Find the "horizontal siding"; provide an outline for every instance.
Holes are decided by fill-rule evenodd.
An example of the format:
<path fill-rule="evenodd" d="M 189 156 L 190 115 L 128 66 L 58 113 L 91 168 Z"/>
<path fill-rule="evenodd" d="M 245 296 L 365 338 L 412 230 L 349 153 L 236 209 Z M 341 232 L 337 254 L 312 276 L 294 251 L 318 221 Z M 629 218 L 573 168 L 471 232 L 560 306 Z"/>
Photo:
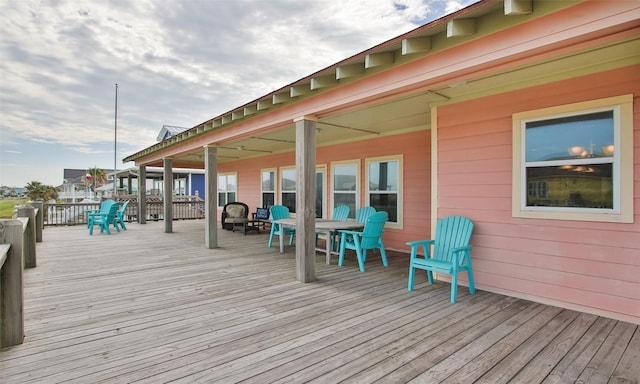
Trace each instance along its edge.
<path fill-rule="evenodd" d="M 330 186 L 331 182 L 331 163 L 346 160 L 360 160 L 361 166 L 360 182 L 361 180 L 360 204 L 365 206 L 365 183 L 366 178 L 365 159 L 375 157 L 402 155 L 404 167 L 403 194 L 403 230 L 389 229 L 385 231 L 384 237 L 385 247 L 408 252 L 407 241 L 430 237 L 431 199 L 431 131 L 425 130 L 406 134 L 389 136 L 356 142 L 319 147 L 316 153 L 316 164 L 327 166 L 327 206 L 331 206 Z M 220 164 L 217 172 L 238 172 L 238 200 L 247 203 L 253 212 L 260 203 L 260 169 L 295 166 L 295 153 L 270 155 L 257 158 Z"/>
<path fill-rule="evenodd" d="M 634 181 L 635 221 L 631 224 L 512 218 L 511 214 L 512 152 L 512 113 L 626 94 L 640 95 L 640 67 L 635 66 L 532 88 L 441 107 L 438 112 L 438 218 L 458 213 L 470 217 L 476 225 L 472 239 L 475 279 L 480 288 L 551 303 L 562 304 L 594 313 L 640 319 L 640 216 L 638 212 L 640 205 L 640 102 L 637 97 L 634 106 Z"/>

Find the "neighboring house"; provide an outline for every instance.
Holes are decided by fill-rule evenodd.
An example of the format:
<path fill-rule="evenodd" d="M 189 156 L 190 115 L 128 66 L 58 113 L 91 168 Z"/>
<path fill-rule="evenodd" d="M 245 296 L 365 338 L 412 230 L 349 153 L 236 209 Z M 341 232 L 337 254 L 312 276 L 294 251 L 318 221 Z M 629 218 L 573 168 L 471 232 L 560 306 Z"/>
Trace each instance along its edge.
<path fill-rule="evenodd" d="M 76 203 L 86 199 L 98 200 L 103 197 L 108 197 L 112 195 L 112 188 L 113 184 L 111 183 L 111 189 L 106 187 L 109 183 L 101 186 L 87 183 L 86 179 L 87 169 L 63 169 L 63 184 L 57 187 L 59 192 L 58 199 L 68 203 Z M 105 169 L 104 171 L 107 176 L 108 180 L 111 180 L 111 175 L 114 171 Z"/>
<path fill-rule="evenodd" d="M 204 197 L 204 170 L 200 169 L 175 169 L 172 175 L 173 195 L 197 196 Z M 137 194 L 139 189 L 139 167 L 132 167 L 122 170 L 120 170 L 116 173 L 118 194 Z M 162 168 L 154 167 L 146 167 L 146 179 L 145 188 L 146 194 L 151 194 L 164 195 L 164 174 Z M 113 184 L 110 184 L 110 188 L 113 189 Z M 113 173 L 109 175 L 113 178 Z"/>
<path fill-rule="evenodd" d="M 94 196 L 93 187 L 87 184 L 84 178 L 87 173 L 87 169 L 63 169 L 63 184 L 57 187 L 59 192 L 58 199 L 66 203 L 76 203 L 86 198 L 90 199 Z"/>
<path fill-rule="evenodd" d="M 158 135 L 156 139 L 158 141 L 162 141 L 170 138 L 174 136 L 187 130 L 189 128 L 166 125 L 163 125 L 163 126 Z"/>
<path fill-rule="evenodd" d="M 21 196 L 24 192 L 24 188 L 17 188 L 13 187 L 1 186 L 0 189 L 0 197 L 16 197 Z"/>
<path fill-rule="evenodd" d="M 431 237 L 436 219 L 451 215 L 465 215 L 475 222 L 472 257 L 477 288 L 640 324 L 640 99 L 640 1 L 601 1 L 483 0 L 464 9 L 371 48 L 125 158 L 140 166 L 204 168 L 208 179 L 218 181 L 205 186 L 206 195 L 233 196 L 252 207 L 274 202 L 296 208 L 312 209 L 314 189 L 316 209 L 326 218 L 335 205 L 347 203 L 354 208 L 371 205 L 390 214 L 383 241 L 388 248 L 407 251 L 406 241 Z M 299 258 L 298 277 L 301 281 L 313 281 L 313 258 Z M 205 221 L 205 245 L 215 249 L 217 239 L 210 234 L 218 214 L 210 211 Z M 298 240 L 296 253 L 309 249 L 311 239 Z"/>
<path fill-rule="evenodd" d="M 204 197 L 204 171 L 201 169 L 178 169 L 174 170 L 172 175 L 173 195 L 197 196 Z M 119 194 L 137 194 L 139 189 L 139 167 L 132 167 L 126 169 L 117 171 L 116 176 L 117 180 L 117 189 Z M 146 167 L 145 172 L 145 190 L 147 195 L 164 195 L 164 175 L 163 168 L 153 167 Z M 161 142 L 170 138 L 189 129 L 187 128 L 168 125 L 163 125 L 156 139 Z M 113 173 L 108 176 L 113 177 Z"/>

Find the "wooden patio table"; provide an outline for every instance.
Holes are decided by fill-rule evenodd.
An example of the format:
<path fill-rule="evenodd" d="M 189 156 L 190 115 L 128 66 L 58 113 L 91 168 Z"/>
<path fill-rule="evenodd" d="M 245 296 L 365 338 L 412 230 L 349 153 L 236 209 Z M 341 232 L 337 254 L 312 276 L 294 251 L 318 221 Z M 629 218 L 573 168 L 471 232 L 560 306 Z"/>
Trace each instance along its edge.
<path fill-rule="evenodd" d="M 360 223 L 355 221 L 342 221 L 326 219 L 316 219 L 315 226 L 316 232 L 324 233 L 327 235 L 326 246 L 325 250 L 316 247 L 316 250 L 325 252 L 326 258 L 326 264 L 330 264 L 330 259 L 332 254 L 337 254 L 339 253 L 331 250 L 331 242 L 329 238 L 331 233 L 340 230 L 355 230 L 364 228 L 364 223 Z M 276 222 L 284 227 L 295 228 L 297 219 L 293 218 L 285 219 L 276 220 Z M 280 246 L 280 253 L 284 252 L 284 236 L 279 236 Z"/>

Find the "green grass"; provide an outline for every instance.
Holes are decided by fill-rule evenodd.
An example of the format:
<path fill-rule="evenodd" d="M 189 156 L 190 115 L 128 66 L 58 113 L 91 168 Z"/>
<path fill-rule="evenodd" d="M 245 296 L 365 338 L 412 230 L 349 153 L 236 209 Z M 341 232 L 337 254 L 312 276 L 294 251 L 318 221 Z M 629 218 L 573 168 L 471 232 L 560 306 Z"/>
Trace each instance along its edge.
<path fill-rule="evenodd" d="M 14 211 L 14 206 L 18 205 L 22 205 L 29 200 L 28 199 L 14 198 L 5 198 L 0 200 L 0 219 L 11 219 L 13 215 Z"/>

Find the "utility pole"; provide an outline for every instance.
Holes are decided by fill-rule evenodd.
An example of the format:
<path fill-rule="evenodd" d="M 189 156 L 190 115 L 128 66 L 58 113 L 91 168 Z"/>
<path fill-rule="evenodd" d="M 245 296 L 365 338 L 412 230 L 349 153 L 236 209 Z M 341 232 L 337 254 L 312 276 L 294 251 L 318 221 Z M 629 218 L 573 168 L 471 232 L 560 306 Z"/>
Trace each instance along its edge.
<path fill-rule="evenodd" d="M 116 173 L 117 167 L 117 124 L 118 102 L 118 85 L 116 82 L 115 87 L 115 108 L 114 131 L 114 164 L 113 173 L 113 192 L 114 200 L 116 195 L 117 189 L 117 171 Z"/>

